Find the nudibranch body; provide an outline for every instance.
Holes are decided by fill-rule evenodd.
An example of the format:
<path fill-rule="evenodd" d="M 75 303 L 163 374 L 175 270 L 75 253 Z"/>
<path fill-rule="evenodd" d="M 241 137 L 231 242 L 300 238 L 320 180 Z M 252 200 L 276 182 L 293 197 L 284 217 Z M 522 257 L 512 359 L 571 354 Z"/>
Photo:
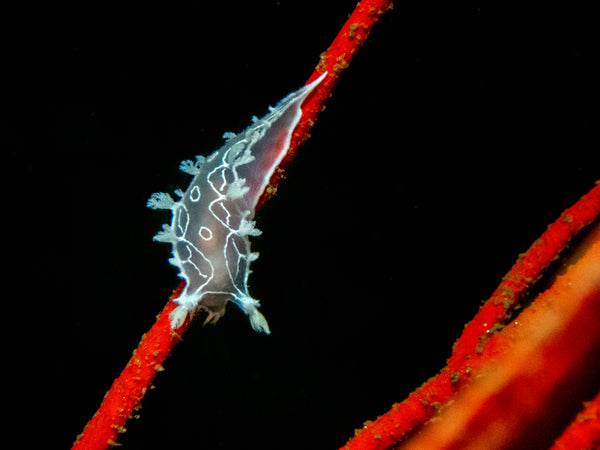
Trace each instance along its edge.
<path fill-rule="evenodd" d="M 261 233 L 255 226 L 254 218 L 255 208 L 273 173 L 288 151 L 293 131 L 302 116 L 301 106 L 306 97 L 326 77 L 326 72 L 318 79 L 285 97 L 261 119 L 253 117 L 251 125 L 238 135 L 229 132 L 224 134 L 225 144 L 208 157 L 196 156 L 196 161 L 186 160 L 181 163 L 180 170 L 194 176 L 186 192 L 174 191 L 181 199 L 175 202 L 168 193 L 153 193 L 146 206 L 155 209 L 171 209 L 173 221 L 155 236 L 154 240 L 171 244 L 173 257 L 168 261 L 179 269 L 179 276 L 187 282 L 180 296 L 174 300 L 179 306 L 171 313 L 171 328 L 178 329 L 189 313 L 201 308 L 209 314 L 205 322 L 215 322 L 223 315 L 228 301 L 233 301 L 249 316 L 252 327 L 257 331 L 270 333 L 266 319 L 258 310 L 259 302 L 249 296 L 247 285 L 250 264 L 259 255 L 250 251 L 249 236 L 256 236 Z"/>

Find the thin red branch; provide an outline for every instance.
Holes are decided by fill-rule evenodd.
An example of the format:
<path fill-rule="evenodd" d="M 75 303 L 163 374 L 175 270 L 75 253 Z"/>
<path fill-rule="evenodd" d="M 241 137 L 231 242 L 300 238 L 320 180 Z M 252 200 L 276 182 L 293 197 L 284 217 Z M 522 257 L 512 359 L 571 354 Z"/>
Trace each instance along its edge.
<path fill-rule="evenodd" d="M 594 227 L 591 240 L 586 240 L 581 246 L 580 256 L 543 292 L 512 322 L 488 340 L 482 367 L 472 371 L 472 380 L 453 398 L 453 402 L 400 448 L 404 449 L 477 449 L 530 448 L 550 445 L 556 434 L 569 419 L 580 398 L 587 398 L 589 388 L 598 388 L 600 340 L 600 227 Z"/>
<path fill-rule="evenodd" d="M 183 288 L 183 281 L 175 291 L 150 331 L 144 335 L 137 349 L 121 374 L 114 382 L 96 413 L 74 443 L 73 449 L 100 450 L 116 444 L 119 434 L 125 431 L 125 424 L 139 405 L 146 391 L 151 388 L 156 373 L 162 370 L 162 364 L 190 324 L 190 318 L 174 333 L 170 327 L 169 315 L 177 305 L 173 301 L 180 293 Z M 294 133 L 291 145 L 286 160 L 286 164 L 302 142 L 310 137 L 310 130 L 342 73 L 349 65 L 357 51 L 363 44 L 373 26 L 384 12 L 391 8 L 392 0 L 363 0 L 356 8 L 327 51 L 321 56 L 321 60 L 308 81 L 312 81 L 326 70 L 329 75 L 303 105 L 303 116 Z M 259 204 L 259 206 L 274 193 L 282 171 L 277 171 Z"/>
<path fill-rule="evenodd" d="M 392 8 L 392 0 L 364 0 L 359 3 L 327 50 L 321 55 L 320 60 L 314 71 L 307 81 L 307 85 L 327 70 L 328 75 L 311 94 L 304 103 L 302 107 L 302 117 L 295 130 L 286 156 L 271 179 L 269 187 L 265 191 L 258 204 L 258 208 L 275 193 L 278 183 L 282 176 L 284 170 L 300 145 L 310 137 L 310 131 L 320 113 L 324 110 L 326 101 L 330 96 L 339 79 L 354 58 L 357 52 L 366 40 L 375 24 L 384 13 Z"/>
<path fill-rule="evenodd" d="M 552 224 L 548 228 L 517 261 L 486 303 L 482 307 L 474 320 L 469 323 L 456 343 L 447 366 L 453 370 L 458 370 L 466 358 L 476 358 L 481 354 L 482 338 L 488 335 L 487 329 L 504 325 L 511 315 L 515 307 L 519 305 L 522 298 L 541 276 L 545 270 L 581 229 L 596 219 L 600 210 L 600 185 L 596 185 L 592 190 L 571 207 L 564 211 L 558 219 Z"/>
<path fill-rule="evenodd" d="M 189 325 L 189 319 L 176 333 L 171 329 L 169 315 L 177 305 L 171 300 L 179 296 L 184 284 L 180 284 L 148 333 L 144 334 L 137 348 L 122 373 L 113 383 L 106 395 L 100 407 L 86 426 L 83 433 L 79 435 L 73 447 L 74 450 L 103 449 L 116 444 L 119 434 L 125 431 L 125 424 L 139 405 L 146 392 L 150 388 L 157 373 L 163 370 L 162 364 L 173 348 L 181 339 L 181 335 Z"/>
<path fill-rule="evenodd" d="M 489 299 L 480 309 L 476 316 L 466 327 L 454 346 L 446 367 L 436 376 L 427 381 L 404 401 L 393 405 L 392 409 L 372 422 L 367 422 L 361 431 L 344 446 L 343 450 L 381 450 L 389 448 L 417 426 L 429 419 L 439 407 L 449 401 L 475 370 L 501 350 L 498 345 L 488 351 L 486 344 L 488 338 L 505 325 L 515 307 L 548 266 L 582 228 L 597 219 L 600 214 L 600 185 L 596 185 L 574 205 L 566 210 L 518 260 Z"/>

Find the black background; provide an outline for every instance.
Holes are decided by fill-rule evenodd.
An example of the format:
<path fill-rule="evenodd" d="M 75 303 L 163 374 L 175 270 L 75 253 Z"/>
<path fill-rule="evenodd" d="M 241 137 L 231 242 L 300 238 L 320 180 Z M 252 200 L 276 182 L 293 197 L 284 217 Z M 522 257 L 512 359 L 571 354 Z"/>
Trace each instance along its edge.
<path fill-rule="evenodd" d="M 572 6 L 540 11 L 480 12 L 478 3 L 439 6 L 428 2 L 399 2 L 384 16 L 334 92 L 307 143 L 300 149 L 276 195 L 257 215 L 263 235 L 253 239 L 253 249 L 262 255 L 253 265 L 249 293 L 260 301 L 273 333 L 269 337 L 253 332 L 246 317 L 234 305 L 215 327 L 195 323 L 168 360 L 144 401 L 139 420 L 130 421 L 121 440 L 126 449 L 181 448 L 233 449 L 338 448 L 364 421 L 384 412 L 444 366 L 454 341 L 515 260 L 558 215 L 592 187 L 598 178 L 597 48 L 594 44 L 592 13 Z M 25 442 L 41 437 L 48 447 L 67 448 L 100 404 L 101 399 L 178 283 L 175 269 L 168 264 L 169 246 L 150 240 L 170 215 L 145 208 L 150 193 L 185 188 L 190 178 L 176 169 L 181 160 L 216 150 L 225 131 L 238 131 L 306 80 L 356 2 L 284 1 L 238 2 L 92 2 L 31 5 L 7 12 L 3 55 L 5 130 L 2 134 L 5 214 L 8 273 L 5 320 L 19 330 L 7 334 L 7 363 L 19 394 L 12 416 L 30 431 L 21 435 Z"/>

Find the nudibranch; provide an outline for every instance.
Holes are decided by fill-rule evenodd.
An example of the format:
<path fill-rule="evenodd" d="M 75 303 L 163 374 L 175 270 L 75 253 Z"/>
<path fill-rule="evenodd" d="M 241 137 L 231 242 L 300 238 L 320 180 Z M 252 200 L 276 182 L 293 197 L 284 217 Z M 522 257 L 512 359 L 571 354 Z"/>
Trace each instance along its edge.
<path fill-rule="evenodd" d="M 179 269 L 179 276 L 185 280 L 185 287 L 179 297 L 174 300 L 178 305 L 171 314 L 171 329 L 180 328 L 189 313 L 202 309 L 208 313 L 205 323 L 217 321 L 224 313 L 227 302 L 234 301 L 249 317 L 253 330 L 270 334 L 268 322 L 258 310 L 260 304 L 248 294 L 247 283 L 250 263 L 258 258 L 258 254 L 250 251 L 249 237 L 261 234 L 253 220 L 257 203 L 268 184 L 273 173 L 289 149 L 292 134 L 302 115 L 301 105 L 308 95 L 326 77 L 326 72 L 317 79 L 285 97 L 262 118 L 253 117 L 251 125 L 239 134 L 228 132 L 224 134 L 225 144 L 208 157 L 196 156 L 196 161 L 186 160 L 181 163 L 180 170 L 194 177 L 186 191 L 175 190 L 180 199 L 176 202 L 168 193 L 153 193 L 146 205 L 153 209 L 170 209 L 172 213 L 171 225 L 163 225 L 163 230 L 155 235 L 154 240 L 171 244 L 173 257 L 168 261 Z"/>

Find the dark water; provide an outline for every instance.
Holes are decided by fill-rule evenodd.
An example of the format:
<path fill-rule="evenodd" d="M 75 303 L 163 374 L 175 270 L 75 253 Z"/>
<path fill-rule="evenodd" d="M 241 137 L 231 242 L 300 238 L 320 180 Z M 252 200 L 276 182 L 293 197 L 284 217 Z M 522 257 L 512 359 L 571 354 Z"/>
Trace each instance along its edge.
<path fill-rule="evenodd" d="M 376 417 L 442 368 L 458 335 L 515 260 L 563 210 L 591 188 L 599 173 L 590 156 L 597 148 L 596 82 L 591 67 L 598 54 L 588 39 L 592 29 L 584 11 L 549 11 L 552 21 L 530 20 L 517 13 L 497 28 L 483 24 L 477 4 L 460 10 L 400 4 L 380 23 L 334 93 L 306 145 L 300 149 L 276 195 L 257 216 L 263 235 L 253 240 L 253 250 L 261 252 L 250 279 L 250 293 L 259 300 L 273 332 L 270 336 L 257 335 L 234 305 L 214 328 L 194 325 L 176 349 L 144 401 L 140 420 L 130 422 L 122 441 L 127 449 L 176 448 L 337 448 L 365 421 Z M 190 178 L 176 170 L 180 161 L 218 148 L 223 131 L 238 131 L 305 80 L 356 2 L 263 2 L 209 6 L 191 2 L 177 6 L 98 4 L 52 6 L 16 13 L 5 69 L 9 72 L 5 161 L 6 254 L 15 272 L 9 279 L 10 322 L 21 325 L 15 356 L 30 355 L 27 365 L 12 364 L 18 379 L 26 381 L 21 413 L 43 416 L 44 440 L 67 448 L 93 413 L 179 280 L 167 262 L 169 247 L 150 241 L 167 217 L 144 208 L 150 193 L 185 188 Z"/>

